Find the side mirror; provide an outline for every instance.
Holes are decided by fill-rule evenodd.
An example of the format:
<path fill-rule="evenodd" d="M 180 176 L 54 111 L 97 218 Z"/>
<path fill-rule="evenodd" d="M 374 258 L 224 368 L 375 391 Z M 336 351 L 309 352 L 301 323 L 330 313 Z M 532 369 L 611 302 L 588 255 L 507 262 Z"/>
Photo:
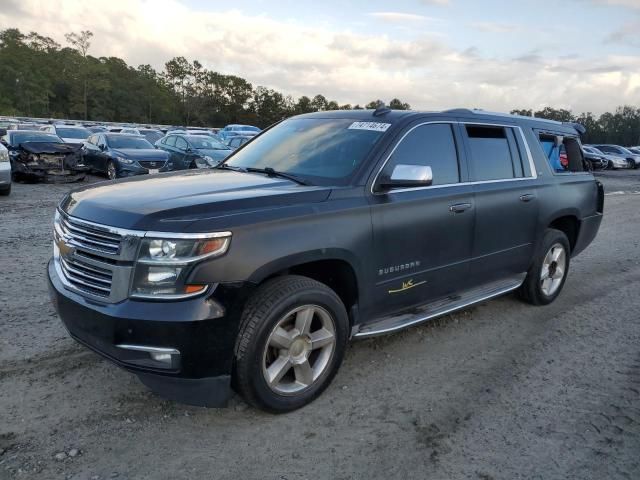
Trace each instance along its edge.
<path fill-rule="evenodd" d="M 433 175 L 432 170 L 430 166 L 415 165 L 398 164 L 394 168 L 390 176 L 383 175 L 378 184 L 379 189 L 384 191 L 399 188 L 408 188 L 428 186 L 432 185 Z"/>

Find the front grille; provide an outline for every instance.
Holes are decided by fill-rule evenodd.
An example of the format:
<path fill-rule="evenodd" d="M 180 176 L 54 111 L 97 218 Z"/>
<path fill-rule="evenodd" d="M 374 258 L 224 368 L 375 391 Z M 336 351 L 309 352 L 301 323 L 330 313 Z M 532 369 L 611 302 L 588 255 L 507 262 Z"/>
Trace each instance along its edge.
<path fill-rule="evenodd" d="M 90 250 L 115 255 L 119 253 L 122 236 L 118 234 L 109 232 L 71 218 L 67 216 L 61 216 L 60 221 L 60 226 L 63 233 L 69 243 L 78 247 L 83 247 Z"/>
<path fill-rule="evenodd" d="M 159 169 L 163 167 L 165 163 L 164 161 L 139 161 L 138 163 L 143 167 L 149 169 Z"/>
<path fill-rule="evenodd" d="M 109 303 L 117 303 L 127 298 L 131 276 L 133 271 L 140 238 L 144 232 L 97 224 L 70 216 L 62 211 L 57 211 L 54 222 L 54 255 L 55 267 L 66 288 L 84 296 Z"/>
<path fill-rule="evenodd" d="M 91 265 L 74 258 L 60 256 L 60 265 L 65 278 L 77 289 L 102 297 L 109 297 L 111 292 L 112 280 L 112 271 Z"/>

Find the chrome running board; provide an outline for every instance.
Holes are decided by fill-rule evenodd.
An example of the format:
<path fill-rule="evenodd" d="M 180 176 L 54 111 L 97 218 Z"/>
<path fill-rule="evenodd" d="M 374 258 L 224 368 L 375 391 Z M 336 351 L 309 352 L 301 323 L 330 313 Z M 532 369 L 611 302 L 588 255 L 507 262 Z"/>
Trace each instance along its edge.
<path fill-rule="evenodd" d="M 479 287 L 468 290 L 456 296 L 443 298 L 415 308 L 408 312 L 385 317 L 368 323 L 356 326 L 352 337 L 357 338 L 370 337 L 394 332 L 445 315 L 472 305 L 510 292 L 520 287 L 525 280 L 526 272 L 515 277 L 490 283 Z"/>

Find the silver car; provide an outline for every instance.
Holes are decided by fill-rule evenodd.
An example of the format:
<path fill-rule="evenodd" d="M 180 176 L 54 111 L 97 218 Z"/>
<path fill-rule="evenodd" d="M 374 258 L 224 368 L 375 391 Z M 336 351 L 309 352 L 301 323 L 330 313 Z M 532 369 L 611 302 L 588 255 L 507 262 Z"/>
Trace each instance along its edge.
<path fill-rule="evenodd" d="M 627 148 L 616 145 L 599 144 L 593 146 L 605 154 L 620 158 L 624 160 L 628 164 L 628 168 L 636 168 L 640 167 L 640 155 L 635 154 L 627 149 Z"/>
<path fill-rule="evenodd" d="M 11 169 L 11 165 L 7 148 L 4 145 L 0 144 L 0 195 L 9 195 L 11 191 L 12 181 Z"/>

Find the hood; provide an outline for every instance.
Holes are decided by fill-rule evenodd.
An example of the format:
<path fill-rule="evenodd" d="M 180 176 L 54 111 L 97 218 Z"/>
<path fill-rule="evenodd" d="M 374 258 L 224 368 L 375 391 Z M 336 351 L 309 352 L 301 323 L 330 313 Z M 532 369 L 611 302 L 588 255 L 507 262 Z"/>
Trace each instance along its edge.
<path fill-rule="evenodd" d="M 27 152 L 37 154 L 50 154 L 78 152 L 81 148 L 80 144 L 73 144 L 53 142 L 26 142 L 19 145 L 20 149 Z"/>
<path fill-rule="evenodd" d="M 112 149 L 111 152 L 115 155 L 134 160 L 165 161 L 167 160 L 169 156 L 168 153 L 162 150 L 153 148 L 149 149 Z"/>
<path fill-rule="evenodd" d="M 88 139 L 83 139 L 64 137 L 60 137 L 63 141 L 64 142 L 70 144 L 84 144 L 84 142 Z"/>
<path fill-rule="evenodd" d="M 229 228 L 238 222 L 238 217 L 255 212 L 316 203 L 326 200 L 332 190 L 328 187 L 312 186 L 303 186 L 288 180 L 257 173 L 246 173 L 224 170 L 199 169 L 151 176 L 143 176 L 112 182 L 104 182 L 75 190 L 65 197 L 60 207 L 69 214 L 88 221 L 124 228 L 161 231 L 213 231 L 219 228 Z"/>

